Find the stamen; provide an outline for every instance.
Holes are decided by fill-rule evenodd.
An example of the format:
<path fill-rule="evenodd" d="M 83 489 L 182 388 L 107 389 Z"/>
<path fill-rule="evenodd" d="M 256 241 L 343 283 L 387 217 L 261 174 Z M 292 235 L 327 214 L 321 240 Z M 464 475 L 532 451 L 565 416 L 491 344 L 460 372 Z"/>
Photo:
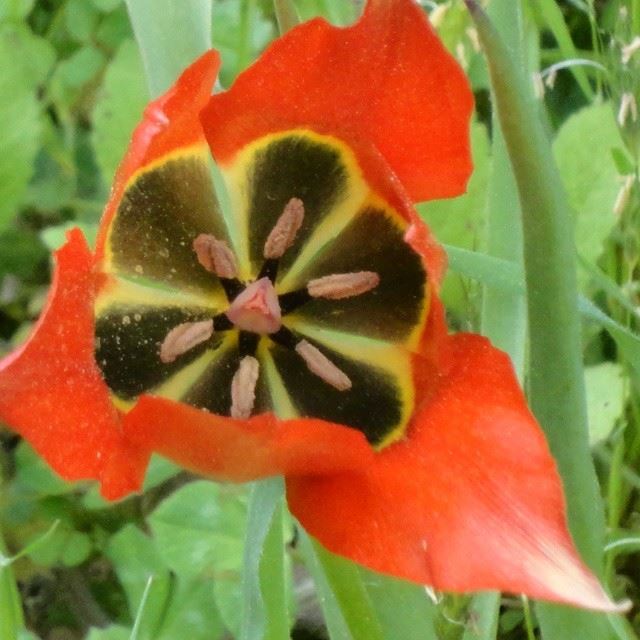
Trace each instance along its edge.
<path fill-rule="evenodd" d="M 214 273 L 221 278 L 233 279 L 237 277 L 237 267 L 235 257 L 233 253 L 225 241 L 219 240 L 210 234 L 199 234 L 193 242 L 193 248 L 196 253 L 198 261 L 207 271 Z"/>
<path fill-rule="evenodd" d="M 265 259 L 279 259 L 284 253 L 293 243 L 304 218 L 304 206 L 302 200 L 293 197 L 286 205 L 282 213 L 275 224 L 268 237 L 264 246 L 263 255 Z"/>
<path fill-rule="evenodd" d="M 240 362 L 239 366 L 232 380 L 231 387 L 231 396 L 232 400 L 230 413 L 232 418 L 241 419 L 245 419 L 249 418 L 253 410 L 255 399 L 255 390 L 259 374 L 259 363 L 257 359 L 251 356 L 245 356 Z"/>
<path fill-rule="evenodd" d="M 334 274 L 311 280 L 307 285 L 307 289 L 310 295 L 315 298 L 321 297 L 334 300 L 356 296 L 360 295 L 376 287 L 380 281 L 379 274 L 369 271 L 361 271 L 352 273 Z"/>
<path fill-rule="evenodd" d="M 323 381 L 341 391 L 349 390 L 352 386 L 352 383 L 348 376 L 334 364 L 312 344 L 305 340 L 301 340 L 295 347 L 296 352 L 302 357 L 310 371 L 322 379 Z"/>
<path fill-rule="evenodd" d="M 160 348 L 160 360 L 164 363 L 168 363 L 173 362 L 176 358 L 185 353 L 194 347 L 209 339 L 213 335 L 214 329 L 213 319 L 203 321 L 182 323 L 170 330 L 166 336 Z"/>

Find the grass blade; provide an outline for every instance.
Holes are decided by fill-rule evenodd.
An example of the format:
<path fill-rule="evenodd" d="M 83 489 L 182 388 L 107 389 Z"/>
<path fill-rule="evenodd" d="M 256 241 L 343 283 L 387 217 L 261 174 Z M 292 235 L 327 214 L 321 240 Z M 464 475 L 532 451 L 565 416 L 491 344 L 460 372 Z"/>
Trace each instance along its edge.
<path fill-rule="evenodd" d="M 8 640 L 18 640 L 20 633 L 24 626 L 24 620 L 21 601 L 9 560 L 6 555 L 7 551 L 2 537 L 0 537 L 0 556 L 4 561 L 0 566 L 0 638 Z"/>

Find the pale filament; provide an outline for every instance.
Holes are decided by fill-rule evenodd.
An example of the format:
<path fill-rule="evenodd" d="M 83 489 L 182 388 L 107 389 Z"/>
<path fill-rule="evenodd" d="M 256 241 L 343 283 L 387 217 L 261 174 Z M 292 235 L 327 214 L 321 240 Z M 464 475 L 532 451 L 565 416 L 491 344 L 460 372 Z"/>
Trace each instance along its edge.
<path fill-rule="evenodd" d="M 309 342 L 303 339 L 296 345 L 295 350 L 305 362 L 309 370 L 328 384 L 341 391 L 349 390 L 352 386 L 352 383 L 348 376 L 327 358 L 322 352 Z"/>
<path fill-rule="evenodd" d="M 369 291 L 377 286 L 380 281 L 379 274 L 369 271 L 358 272 L 335 274 L 329 275 L 311 280 L 307 285 L 307 289 L 310 295 L 315 298 L 324 298 L 334 300 L 358 296 Z"/>
<path fill-rule="evenodd" d="M 302 200 L 295 198 L 289 200 L 282 213 L 276 222 L 267 239 L 264 246 L 263 255 L 265 259 L 279 259 L 294 242 L 304 218 L 304 206 Z"/>
<path fill-rule="evenodd" d="M 188 322 L 180 324 L 169 331 L 161 345 L 160 350 L 160 360 L 164 363 L 168 363 L 173 362 L 176 358 L 185 353 L 194 347 L 208 340 L 213 334 L 214 330 L 213 319 L 194 322 Z"/>
<path fill-rule="evenodd" d="M 231 385 L 231 405 L 230 414 L 232 418 L 241 419 L 246 419 L 250 417 L 255 403 L 255 390 L 259 374 L 259 363 L 257 359 L 251 356 L 246 356 L 241 360 L 237 370 L 233 377 Z"/>
<path fill-rule="evenodd" d="M 221 278 L 231 279 L 237 277 L 237 268 L 235 256 L 225 241 L 219 240 L 214 236 L 210 234 L 199 234 L 193 242 L 193 248 L 195 252 L 199 263 L 208 271 L 215 274 Z"/>

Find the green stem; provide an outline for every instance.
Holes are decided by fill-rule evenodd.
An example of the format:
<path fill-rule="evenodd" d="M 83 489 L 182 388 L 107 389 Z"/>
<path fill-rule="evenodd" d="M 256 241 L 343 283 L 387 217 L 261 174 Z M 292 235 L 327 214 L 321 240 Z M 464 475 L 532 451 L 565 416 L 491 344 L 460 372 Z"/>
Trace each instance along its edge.
<path fill-rule="evenodd" d="M 496 109 L 516 180 L 521 207 L 524 236 L 524 254 L 530 339 L 529 395 L 533 410 L 544 429 L 564 482 L 567 500 L 569 522 L 576 544 L 588 563 L 597 573 L 602 574 L 603 567 L 604 515 L 589 447 L 581 348 L 581 335 L 572 226 L 568 204 L 554 163 L 551 148 L 541 123 L 538 105 L 533 97 L 529 80 L 514 63 L 512 52 L 506 47 L 487 16 L 476 0 L 465 0 L 477 28 L 488 62 Z M 548 605 L 538 607 L 544 638 L 595 638 L 602 640 L 610 636 L 610 629 L 604 617 Z"/>

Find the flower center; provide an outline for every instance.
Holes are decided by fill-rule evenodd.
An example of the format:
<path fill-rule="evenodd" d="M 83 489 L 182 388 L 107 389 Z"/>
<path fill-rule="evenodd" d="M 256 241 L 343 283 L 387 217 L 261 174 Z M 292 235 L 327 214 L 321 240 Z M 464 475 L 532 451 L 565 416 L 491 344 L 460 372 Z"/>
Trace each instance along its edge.
<path fill-rule="evenodd" d="M 236 257 L 226 242 L 208 234 L 201 234 L 193 240 L 193 249 L 201 266 L 219 279 L 229 302 L 228 309 L 210 319 L 179 324 L 168 332 L 160 347 L 160 360 L 165 363 L 172 362 L 195 347 L 211 340 L 214 334 L 235 328 L 240 331 L 239 345 L 242 358 L 232 379 L 230 416 L 242 419 L 250 417 L 254 409 L 256 387 L 260 372 L 260 365 L 255 356 L 259 336 L 265 336 L 296 353 L 309 370 L 327 384 L 340 391 L 348 391 L 352 386 L 351 379 L 318 348 L 286 327 L 282 318 L 314 298 L 336 300 L 362 295 L 378 286 L 380 279 L 377 273 L 370 271 L 329 274 L 309 281 L 304 288 L 278 295 L 275 285 L 280 259 L 293 244 L 304 219 L 304 204 L 299 198 L 291 198 L 266 239 L 263 250 L 264 263 L 256 280 L 246 283 L 239 281 Z"/>

